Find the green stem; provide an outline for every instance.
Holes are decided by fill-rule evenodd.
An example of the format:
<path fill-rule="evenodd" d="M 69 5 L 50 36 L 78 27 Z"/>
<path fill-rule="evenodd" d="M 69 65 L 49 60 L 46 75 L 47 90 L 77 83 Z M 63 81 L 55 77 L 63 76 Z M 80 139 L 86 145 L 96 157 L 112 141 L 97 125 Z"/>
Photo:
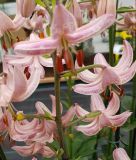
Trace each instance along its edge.
<path fill-rule="evenodd" d="M 68 79 L 67 83 L 68 89 L 68 103 L 69 109 L 72 105 L 72 79 L 71 75 Z M 71 160 L 73 157 L 73 139 L 71 138 L 69 138 L 69 154 Z M 69 129 L 70 134 L 73 134 L 73 130 L 72 125 Z"/>
<path fill-rule="evenodd" d="M 72 126 L 81 121 L 87 118 L 94 118 L 100 115 L 102 113 L 99 111 L 95 111 L 97 112 L 91 112 L 82 117 L 81 117 L 77 119 L 72 122 L 68 123 L 67 126 L 68 127 Z"/>
<path fill-rule="evenodd" d="M 114 57 L 113 53 L 114 41 L 116 39 L 112 38 L 114 37 L 114 33 L 115 27 L 114 25 L 110 27 L 109 30 L 109 61 L 110 65 L 113 65 L 114 63 Z"/>
<path fill-rule="evenodd" d="M 133 122 L 133 121 L 136 116 L 136 74 L 133 79 L 132 90 L 132 99 L 131 110 L 133 113 L 132 117 L 131 115 L 130 123 Z M 136 129 L 132 130 L 134 131 L 130 131 L 129 138 L 129 155 L 131 160 L 134 160 L 135 147 L 136 133 Z M 134 38 L 134 60 L 136 60 L 136 38 Z"/>
<path fill-rule="evenodd" d="M 136 9 L 120 9 L 122 10 L 117 10 L 117 13 L 121 13 L 132 12 L 136 12 Z"/>
<path fill-rule="evenodd" d="M 75 70 L 74 74 L 72 71 L 66 71 L 61 73 L 61 77 L 66 77 L 75 76 L 75 74 L 79 73 L 87 69 L 100 68 L 104 69 L 105 67 L 105 66 L 98 64 L 93 64 L 95 65 L 90 65 L 80 68 L 76 70 Z"/>
<path fill-rule="evenodd" d="M 62 123 L 61 118 L 61 113 L 60 98 L 60 76 L 57 72 L 56 67 L 56 54 L 54 51 L 52 58 L 53 56 L 54 71 L 55 85 L 55 89 L 56 105 L 56 117 L 55 119 L 58 131 L 60 146 L 64 151 L 63 157 L 62 160 L 68 160 L 68 157 L 67 150 L 64 139 L 64 135 Z"/>
<path fill-rule="evenodd" d="M 7 160 L 7 159 L 4 152 L 3 151 L 2 147 L 0 145 L 0 159 L 3 160 Z"/>

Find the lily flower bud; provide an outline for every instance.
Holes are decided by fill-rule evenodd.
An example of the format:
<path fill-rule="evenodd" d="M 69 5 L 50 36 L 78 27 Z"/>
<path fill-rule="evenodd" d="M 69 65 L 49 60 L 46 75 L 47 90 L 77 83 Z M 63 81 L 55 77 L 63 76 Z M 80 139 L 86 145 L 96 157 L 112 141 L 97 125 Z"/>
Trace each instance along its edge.
<path fill-rule="evenodd" d="M 116 148 L 113 152 L 113 159 L 116 160 L 130 160 L 130 159 L 127 154 L 125 150 L 122 148 Z"/>

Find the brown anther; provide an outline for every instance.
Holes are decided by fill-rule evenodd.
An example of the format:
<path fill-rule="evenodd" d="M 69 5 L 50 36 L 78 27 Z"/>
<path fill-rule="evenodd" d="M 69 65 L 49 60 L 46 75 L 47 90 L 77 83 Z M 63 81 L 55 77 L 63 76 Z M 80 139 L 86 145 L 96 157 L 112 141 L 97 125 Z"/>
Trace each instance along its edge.
<path fill-rule="evenodd" d="M 27 79 L 29 79 L 31 74 L 30 75 L 29 68 L 30 67 L 25 67 L 24 72 L 25 75 Z"/>
<path fill-rule="evenodd" d="M 3 118 L 3 122 L 7 127 L 8 125 L 8 121 L 7 116 L 4 116 Z"/>
<path fill-rule="evenodd" d="M 39 38 L 42 39 L 44 39 L 45 38 L 44 33 L 45 32 L 40 32 L 39 34 Z"/>
<path fill-rule="evenodd" d="M 106 95 L 106 92 L 102 92 L 102 94 L 101 94 L 104 98 L 105 100 L 110 101 L 112 99 L 113 95 L 113 93 L 111 91 L 109 95 Z"/>
<path fill-rule="evenodd" d="M 112 129 L 113 132 L 116 132 L 117 128 L 118 127 L 113 126 Z"/>
<path fill-rule="evenodd" d="M 82 67 L 84 60 L 84 55 L 83 50 L 78 50 L 76 54 L 76 59 L 79 66 Z"/>
<path fill-rule="evenodd" d="M 67 50 L 63 50 L 63 57 L 66 63 L 67 70 L 68 69 L 69 69 L 73 71 L 75 70 L 74 67 L 73 57 L 72 57 L 71 53 Z"/>
<path fill-rule="evenodd" d="M 57 55 L 56 58 L 56 68 L 58 73 L 60 73 L 64 71 L 64 67 L 62 61 L 62 57 L 59 55 Z"/>

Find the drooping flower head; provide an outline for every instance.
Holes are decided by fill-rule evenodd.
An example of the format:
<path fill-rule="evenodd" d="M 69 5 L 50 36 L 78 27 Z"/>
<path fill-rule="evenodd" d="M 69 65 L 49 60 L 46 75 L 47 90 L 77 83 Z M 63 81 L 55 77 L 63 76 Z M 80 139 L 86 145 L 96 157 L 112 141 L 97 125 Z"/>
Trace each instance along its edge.
<path fill-rule="evenodd" d="M 112 86 L 113 84 L 117 86 L 118 85 L 122 85 L 126 83 L 132 79 L 136 72 L 136 61 L 133 63 L 132 64 L 133 58 L 133 50 L 130 44 L 126 41 L 124 41 L 124 47 L 122 56 L 117 65 L 113 67 L 109 65 L 105 58 L 104 57 L 101 53 L 96 54 L 94 60 L 94 64 L 100 64 L 105 67 L 104 69 L 100 69 L 96 68 L 94 71 L 95 73 L 90 72 L 92 71 L 86 70 L 78 74 L 78 78 L 82 80 L 84 82 L 90 84 L 78 84 L 73 87 L 74 91 L 81 94 L 88 95 L 99 94 L 103 92 L 108 86 Z"/>
<path fill-rule="evenodd" d="M 101 113 L 98 117 L 91 119 L 84 119 L 84 121 L 91 123 L 87 125 L 82 125 L 76 126 L 76 129 L 81 132 L 88 136 L 91 136 L 97 134 L 101 129 L 105 127 L 109 127 L 115 129 L 121 126 L 127 121 L 128 117 L 130 117 L 132 113 L 128 111 L 126 111 L 118 115 L 114 115 L 118 112 L 120 105 L 120 101 L 118 96 L 113 92 L 113 94 L 112 98 L 109 103 L 107 107 L 108 108 L 106 108 L 100 95 L 95 95 L 91 96 L 91 106 L 90 104 L 91 111 L 100 111 Z M 88 112 L 82 108 L 78 105 L 76 105 L 76 114 L 78 117 L 82 117 L 88 114 L 90 112 Z"/>

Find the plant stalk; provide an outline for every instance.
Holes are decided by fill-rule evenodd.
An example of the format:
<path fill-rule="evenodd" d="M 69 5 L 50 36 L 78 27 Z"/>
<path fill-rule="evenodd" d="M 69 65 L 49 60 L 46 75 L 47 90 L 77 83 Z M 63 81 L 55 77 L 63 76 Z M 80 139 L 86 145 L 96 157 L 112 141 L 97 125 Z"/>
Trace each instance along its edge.
<path fill-rule="evenodd" d="M 54 90 L 55 88 L 56 105 L 56 117 L 55 119 L 58 131 L 60 146 L 64 151 L 64 153 L 62 159 L 63 160 L 68 160 L 67 148 L 66 147 L 64 139 L 64 135 L 62 123 L 61 118 L 61 113 L 60 98 L 60 76 L 56 69 L 56 53 L 54 52 L 52 56 L 53 60 L 54 68 L 54 74 L 55 82 L 54 86 L 55 84 Z"/>
<path fill-rule="evenodd" d="M 131 110 L 133 113 L 133 114 L 130 119 L 130 122 L 131 124 L 136 116 L 136 74 L 133 79 L 132 90 L 132 99 Z M 134 131 L 130 131 L 129 138 L 129 155 L 131 160 L 134 160 L 135 148 L 136 134 L 136 129 L 132 130 Z M 134 52 L 134 60 L 136 60 L 136 38 L 134 38 L 134 46 L 133 44 Z"/>

